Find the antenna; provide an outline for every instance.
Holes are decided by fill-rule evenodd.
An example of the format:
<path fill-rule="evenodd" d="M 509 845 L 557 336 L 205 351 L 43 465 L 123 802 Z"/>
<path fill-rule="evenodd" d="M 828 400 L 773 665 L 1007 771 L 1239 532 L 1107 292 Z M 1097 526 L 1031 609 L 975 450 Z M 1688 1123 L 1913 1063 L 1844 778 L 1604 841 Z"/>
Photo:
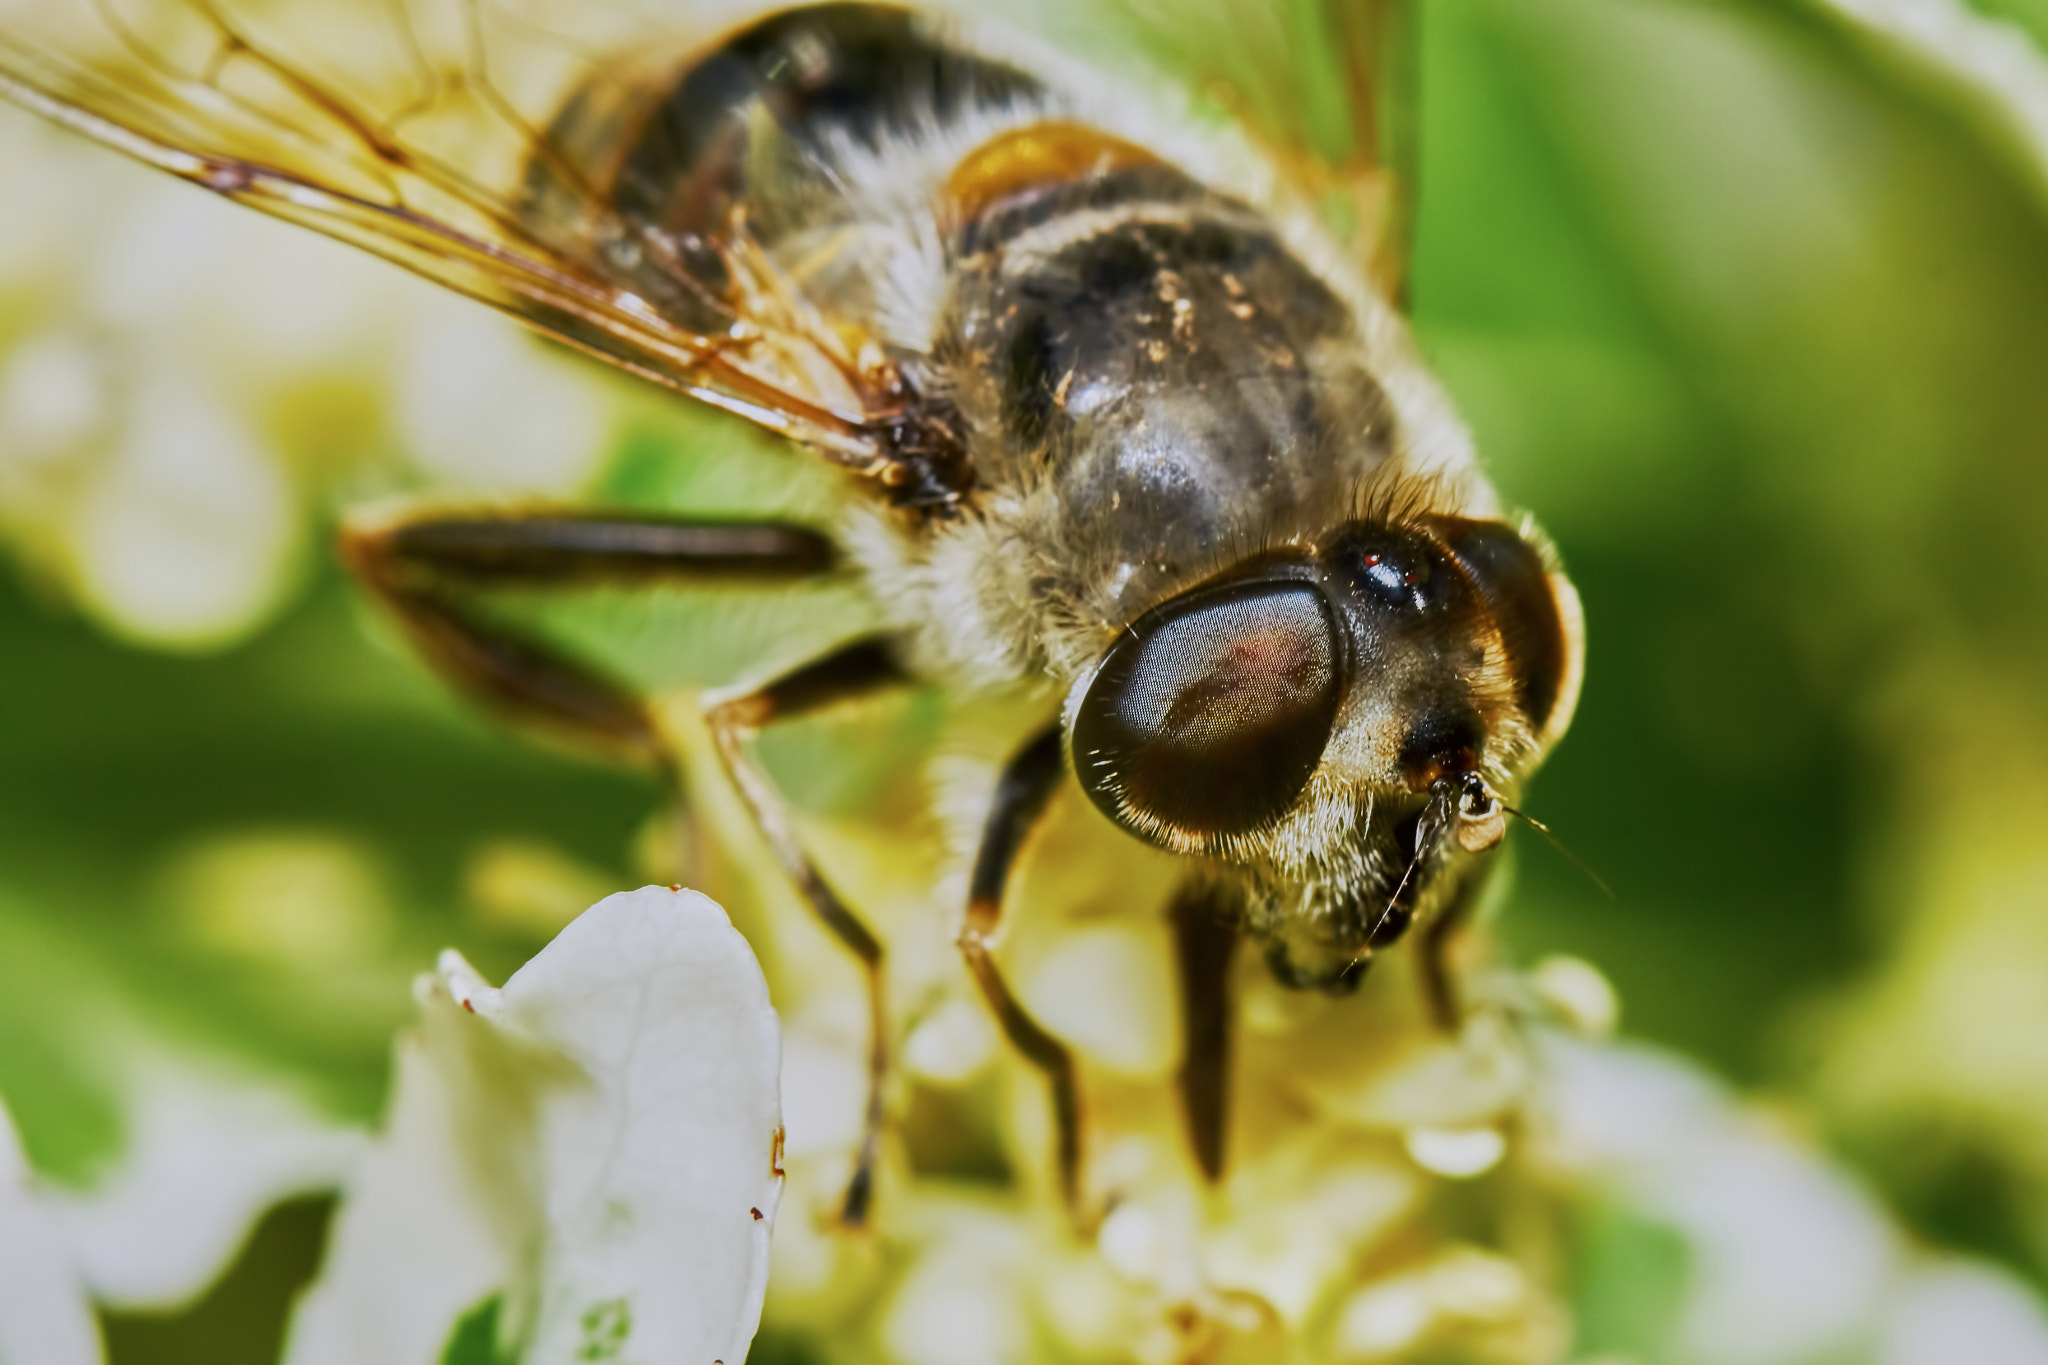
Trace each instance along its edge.
<path fill-rule="evenodd" d="M 1608 899 L 1616 899 L 1615 893 L 1606 881 L 1584 860 L 1558 838 L 1547 825 L 1513 806 L 1502 803 L 1502 809 L 1508 814 L 1522 821 L 1534 829 L 1565 858 L 1592 881 Z"/>

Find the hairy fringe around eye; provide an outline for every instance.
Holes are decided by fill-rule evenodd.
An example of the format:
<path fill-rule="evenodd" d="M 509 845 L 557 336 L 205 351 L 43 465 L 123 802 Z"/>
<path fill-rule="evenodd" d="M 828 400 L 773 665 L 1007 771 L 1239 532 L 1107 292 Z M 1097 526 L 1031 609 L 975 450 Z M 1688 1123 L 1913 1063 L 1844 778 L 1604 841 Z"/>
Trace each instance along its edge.
<path fill-rule="evenodd" d="M 1391 459 L 1360 481 L 1352 493 L 1353 521 L 1412 530 L 1425 530 L 1425 519 L 1432 515 L 1458 514 L 1465 505 L 1465 479 L 1445 472 L 1419 474 Z"/>

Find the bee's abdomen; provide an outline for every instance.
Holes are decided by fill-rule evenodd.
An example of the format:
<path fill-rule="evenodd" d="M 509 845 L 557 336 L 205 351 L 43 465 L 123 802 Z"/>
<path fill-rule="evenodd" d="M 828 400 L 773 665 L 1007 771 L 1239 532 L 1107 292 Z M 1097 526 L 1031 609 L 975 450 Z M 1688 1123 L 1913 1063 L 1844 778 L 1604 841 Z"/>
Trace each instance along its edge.
<path fill-rule="evenodd" d="M 999 107 L 1039 91 L 1038 80 L 1012 66 L 953 48 L 908 10 L 867 3 L 829 3 L 781 11 L 740 30 L 691 64 L 634 135 L 613 179 L 611 197 L 618 208 L 675 232 L 720 233 L 734 204 L 747 203 L 754 232 L 772 241 L 777 224 L 757 221 L 776 202 L 804 198 L 806 183 L 843 159 L 847 145 L 883 149 L 930 126 L 953 123 L 978 108 Z"/>

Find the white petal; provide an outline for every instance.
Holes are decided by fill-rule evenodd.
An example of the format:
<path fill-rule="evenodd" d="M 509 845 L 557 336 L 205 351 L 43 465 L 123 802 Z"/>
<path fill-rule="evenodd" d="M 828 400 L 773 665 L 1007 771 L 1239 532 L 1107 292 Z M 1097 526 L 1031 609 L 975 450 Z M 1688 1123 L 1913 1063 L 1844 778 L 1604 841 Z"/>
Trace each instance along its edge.
<path fill-rule="evenodd" d="M 1733 1104 L 1716 1080 L 1677 1056 L 1637 1044 L 1594 1045 L 1556 1033 L 1544 1033 L 1539 1048 L 1540 1082 L 1532 1149 L 1542 1165 L 1580 1178 L 1640 1173 L 1682 1160 L 1690 1145 L 1725 1127 Z"/>
<path fill-rule="evenodd" d="M 1497 1128 L 1481 1127 L 1468 1129 L 1416 1128 L 1404 1133 L 1404 1143 L 1411 1158 L 1424 1169 L 1440 1176 L 1459 1179 L 1475 1177 L 1494 1168 L 1506 1153 L 1505 1135 Z"/>
<path fill-rule="evenodd" d="M 493 1116 L 488 1105 L 492 1079 L 477 1073 L 489 1067 L 496 1042 L 451 1016 L 445 992 L 434 991 L 424 1001 L 420 1031 L 400 1041 L 395 1061 L 392 1106 L 386 1129 L 354 1174 L 324 1258 L 325 1270 L 294 1316 L 286 1359 L 298 1365 L 337 1365 L 386 1359 L 398 1364 L 434 1359 L 460 1313 L 509 1285 L 516 1271 L 515 1246 L 536 1231 L 531 1199 L 521 1190 L 495 1192 L 488 1188 L 487 1156 L 469 1151 L 495 1116 L 504 1120 L 500 1158 L 532 1140 L 516 1112 Z M 475 1062 L 465 1056 L 467 1043 L 482 1044 Z"/>
<path fill-rule="evenodd" d="M 2039 174 L 2048 175 L 2048 68 L 2036 43 L 2022 25 L 2003 18 L 1982 14 L 1959 0 L 1823 0 L 1824 4 L 1969 91 L 2016 134 Z"/>
<path fill-rule="evenodd" d="M 1896 1237 L 1870 1195 L 1813 1154 L 1768 1137 L 1735 1133 L 1691 1148 L 1685 1160 L 1644 1183 L 1641 1207 L 1678 1230 L 1690 1248 L 1694 1277 L 1679 1327 L 1682 1358 L 1712 1365 L 1787 1365 L 1845 1355 L 1859 1343 L 1885 1302 L 1898 1268 Z"/>
<path fill-rule="evenodd" d="M 95 1320 L 57 1222 L 39 1198 L 8 1114 L 0 1106 L 0 1365 L 99 1365 L 102 1355 Z"/>
<path fill-rule="evenodd" d="M 1009 1220 L 964 1207 L 942 1210 L 922 1241 L 921 1254 L 894 1287 L 879 1327 L 887 1359 L 906 1365 L 1016 1365 L 1034 1358 L 1028 1296 L 1031 1247 Z"/>
<path fill-rule="evenodd" d="M 1968 1360 L 1973 1365 L 2040 1365 L 2048 1360 L 2048 1312 L 2028 1288 L 2003 1269 L 1958 1258 L 1946 1258 L 1916 1272 L 1891 1299 L 1884 1313 L 1876 1359 L 1879 1365 L 1940 1365 Z"/>
<path fill-rule="evenodd" d="M 138 388 L 112 458 L 84 494 L 68 534 L 81 592 L 114 628 L 145 642 L 170 646 L 219 643 L 254 625 L 286 587 L 285 576 L 301 531 L 293 489 L 265 444 L 228 408 L 200 396 L 187 380 L 168 368 Z"/>
<path fill-rule="evenodd" d="M 198 1296 L 230 1262 L 260 1214 L 283 1197 L 335 1187 L 355 1156 L 362 1136 L 330 1123 L 275 1087 L 225 1076 L 179 1060 L 154 1056 L 130 1065 L 134 1080 L 127 1090 L 126 1147 L 121 1163 L 85 1193 L 54 1193 L 49 1200 L 81 1273 L 96 1300 L 121 1308 L 168 1309 Z"/>
<path fill-rule="evenodd" d="M 436 1361 L 462 1317 L 498 1296 L 500 1339 L 516 1339 L 530 1361 L 623 1357 L 739 1365 L 757 1325 L 767 1276 L 768 1231 L 781 1185 L 773 1161 L 780 1139 L 777 1024 L 757 962 L 719 908 L 701 895 L 651 888 L 607 898 L 581 916 L 498 991 L 453 953 L 420 987 L 421 1029 L 402 1041 L 390 1121 L 349 1188 L 322 1276 L 296 1315 L 287 1358 L 294 1365 L 406 1365 Z"/>

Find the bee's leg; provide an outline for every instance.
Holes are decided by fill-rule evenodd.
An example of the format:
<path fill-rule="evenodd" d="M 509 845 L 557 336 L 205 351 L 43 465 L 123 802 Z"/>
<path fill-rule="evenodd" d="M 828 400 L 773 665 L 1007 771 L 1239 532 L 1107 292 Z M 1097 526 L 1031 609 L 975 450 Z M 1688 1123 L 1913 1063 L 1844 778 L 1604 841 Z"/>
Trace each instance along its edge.
<path fill-rule="evenodd" d="M 727 696 L 707 706 L 705 716 L 726 769 L 781 868 L 831 932 L 860 960 L 867 979 L 871 1020 L 868 1099 L 857 1163 L 842 1209 L 842 1221 L 855 1226 L 866 1220 L 883 1119 L 883 1088 L 888 1062 L 888 1026 L 883 972 L 884 950 L 879 940 L 827 884 L 801 846 L 782 802 L 746 752 L 745 740 L 770 724 L 804 715 L 907 680 L 885 640 L 863 640 L 843 648 L 744 695 Z"/>
<path fill-rule="evenodd" d="M 1449 958 L 1456 939 L 1480 900 L 1487 878 L 1483 870 L 1465 874 L 1448 899 L 1424 925 L 1418 946 L 1421 983 L 1426 1004 L 1434 1022 L 1442 1031 L 1455 1035 L 1462 1027 L 1463 1011 Z"/>
<path fill-rule="evenodd" d="M 1021 846 L 1044 809 L 1062 773 L 1061 734 L 1056 724 L 1040 732 L 1011 758 L 999 780 L 972 871 L 967 911 L 957 942 L 967 966 L 1012 1045 L 1045 1076 L 1050 1088 L 1055 1122 L 1057 1172 L 1063 1199 L 1078 1223 L 1082 1221 L 1080 1200 L 1081 1124 L 1074 1060 L 1067 1046 L 1031 1018 L 1009 988 L 994 957 L 1007 881 Z"/>
<path fill-rule="evenodd" d="M 813 577 L 830 570 L 836 558 L 830 541 L 807 527 L 774 523 L 702 523 L 647 517 L 544 513 L 423 516 L 353 522 L 343 533 L 343 554 L 359 578 L 390 606 L 431 663 L 447 678 L 516 722 L 535 724 L 649 763 L 674 782 L 676 764 L 647 700 L 601 671 L 491 619 L 474 600 L 493 587 L 668 581 L 701 581 L 770 584 Z M 844 1206 L 849 1223 L 864 1219 L 879 1139 L 881 1081 L 887 1054 L 880 943 L 823 882 L 798 845 L 780 802 L 743 753 L 744 738 L 762 727 L 904 679 L 881 643 L 863 641 L 752 692 L 711 705 L 706 716 L 725 765 L 778 860 L 833 933 L 861 960 L 868 978 L 873 1028 L 870 1095 L 859 1164 Z"/>
<path fill-rule="evenodd" d="M 1170 907 L 1183 1005 L 1183 1063 L 1176 1078 L 1192 1148 L 1202 1172 L 1213 1182 L 1224 1170 L 1233 1028 L 1229 976 L 1239 933 L 1239 903 L 1226 887 L 1195 879 L 1181 886 Z"/>
<path fill-rule="evenodd" d="M 358 578 L 390 607 L 430 663 L 454 684 L 516 723 L 534 724 L 648 763 L 670 776 L 673 764 L 645 699 L 601 671 L 488 616 L 475 600 L 493 588 L 660 581 L 787 582 L 823 573 L 834 561 L 830 541 L 806 527 L 781 524 L 692 523 L 648 517 L 545 513 L 487 514 L 355 518 L 342 534 L 342 554 Z"/>

